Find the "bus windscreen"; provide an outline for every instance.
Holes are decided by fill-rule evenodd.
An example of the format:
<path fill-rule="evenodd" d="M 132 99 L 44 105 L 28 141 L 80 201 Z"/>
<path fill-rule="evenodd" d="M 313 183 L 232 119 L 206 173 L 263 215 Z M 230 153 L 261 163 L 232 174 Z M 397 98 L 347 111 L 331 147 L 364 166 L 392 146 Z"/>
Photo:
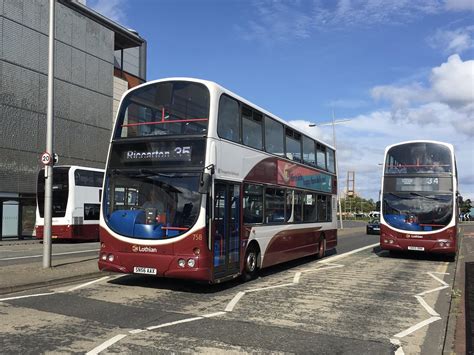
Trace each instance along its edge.
<path fill-rule="evenodd" d="M 450 150 L 445 146 L 434 143 L 417 143 L 406 144 L 393 147 L 387 152 L 385 166 L 385 174 L 416 174 L 420 173 L 425 174 L 452 173 L 453 169 L 452 167 Z"/>
<path fill-rule="evenodd" d="M 206 135 L 208 126 L 210 97 L 209 90 L 203 85 L 198 83 L 181 81 L 170 81 L 145 86 L 130 93 L 124 98 L 119 115 L 115 138 L 129 138 L 150 136 L 183 135 Z"/>

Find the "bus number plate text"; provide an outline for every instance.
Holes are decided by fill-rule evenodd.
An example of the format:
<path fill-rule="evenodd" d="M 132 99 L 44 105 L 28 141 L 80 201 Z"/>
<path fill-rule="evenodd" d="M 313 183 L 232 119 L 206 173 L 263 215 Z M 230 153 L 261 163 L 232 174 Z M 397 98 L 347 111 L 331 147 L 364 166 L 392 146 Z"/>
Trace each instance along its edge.
<path fill-rule="evenodd" d="M 408 246 L 408 250 L 423 251 L 424 251 L 424 247 L 410 246 Z"/>
<path fill-rule="evenodd" d="M 142 267 L 134 267 L 134 273 L 140 274 L 144 274 L 155 275 L 157 274 L 157 270 L 156 268 Z"/>

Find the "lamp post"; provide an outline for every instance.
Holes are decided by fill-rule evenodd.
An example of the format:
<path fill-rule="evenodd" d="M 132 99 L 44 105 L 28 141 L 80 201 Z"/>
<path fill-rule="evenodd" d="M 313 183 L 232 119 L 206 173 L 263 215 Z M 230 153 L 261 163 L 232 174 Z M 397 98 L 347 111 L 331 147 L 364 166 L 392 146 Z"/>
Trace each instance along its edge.
<path fill-rule="evenodd" d="M 344 123 L 350 121 L 350 119 L 347 119 L 335 120 L 335 117 L 334 110 L 332 110 L 332 120 L 328 122 L 318 123 L 313 123 L 308 125 L 311 127 L 322 126 L 326 126 L 330 125 L 332 126 L 333 136 L 333 145 L 335 150 L 337 151 L 336 140 L 336 136 L 335 125 L 338 124 Z M 337 200 L 339 212 L 340 227 L 343 229 L 342 212 L 340 197 L 339 186 L 339 182 L 338 180 L 337 193 Z M 338 157 L 336 153 L 336 176 L 339 176 L 338 161 Z"/>
<path fill-rule="evenodd" d="M 47 121 L 46 144 L 46 151 L 44 155 L 46 157 L 50 157 L 47 164 L 45 164 L 45 182 L 44 215 L 43 250 L 43 268 L 51 268 L 51 256 L 52 252 L 51 239 L 52 215 L 52 211 L 53 195 L 52 191 L 53 181 L 53 163 L 54 165 L 53 142 L 54 124 L 53 117 L 54 113 L 53 109 L 54 97 L 54 75 L 55 25 L 55 4 L 56 0 L 49 0 L 49 27 L 48 64 L 48 84 L 47 107 Z"/>

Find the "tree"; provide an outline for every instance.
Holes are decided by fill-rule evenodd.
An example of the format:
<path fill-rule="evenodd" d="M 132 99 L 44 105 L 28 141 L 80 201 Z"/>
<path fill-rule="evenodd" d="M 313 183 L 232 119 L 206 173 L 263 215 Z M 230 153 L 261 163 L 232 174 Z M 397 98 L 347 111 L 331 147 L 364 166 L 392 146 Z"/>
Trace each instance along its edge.
<path fill-rule="evenodd" d="M 469 213 L 472 207 L 472 204 L 470 199 L 466 199 L 461 201 L 460 206 L 461 213 Z"/>

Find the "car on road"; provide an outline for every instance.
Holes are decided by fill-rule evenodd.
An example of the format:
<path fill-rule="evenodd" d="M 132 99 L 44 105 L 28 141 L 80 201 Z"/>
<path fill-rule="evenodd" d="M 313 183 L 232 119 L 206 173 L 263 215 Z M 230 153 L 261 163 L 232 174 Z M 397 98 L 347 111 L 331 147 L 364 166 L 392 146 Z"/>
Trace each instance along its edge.
<path fill-rule="evenodd" d="M 368 222 L 366 228 L 366 234 L 380 234 L 380 221 L 377 217 L 376 219 L 373 219 Z"/>

